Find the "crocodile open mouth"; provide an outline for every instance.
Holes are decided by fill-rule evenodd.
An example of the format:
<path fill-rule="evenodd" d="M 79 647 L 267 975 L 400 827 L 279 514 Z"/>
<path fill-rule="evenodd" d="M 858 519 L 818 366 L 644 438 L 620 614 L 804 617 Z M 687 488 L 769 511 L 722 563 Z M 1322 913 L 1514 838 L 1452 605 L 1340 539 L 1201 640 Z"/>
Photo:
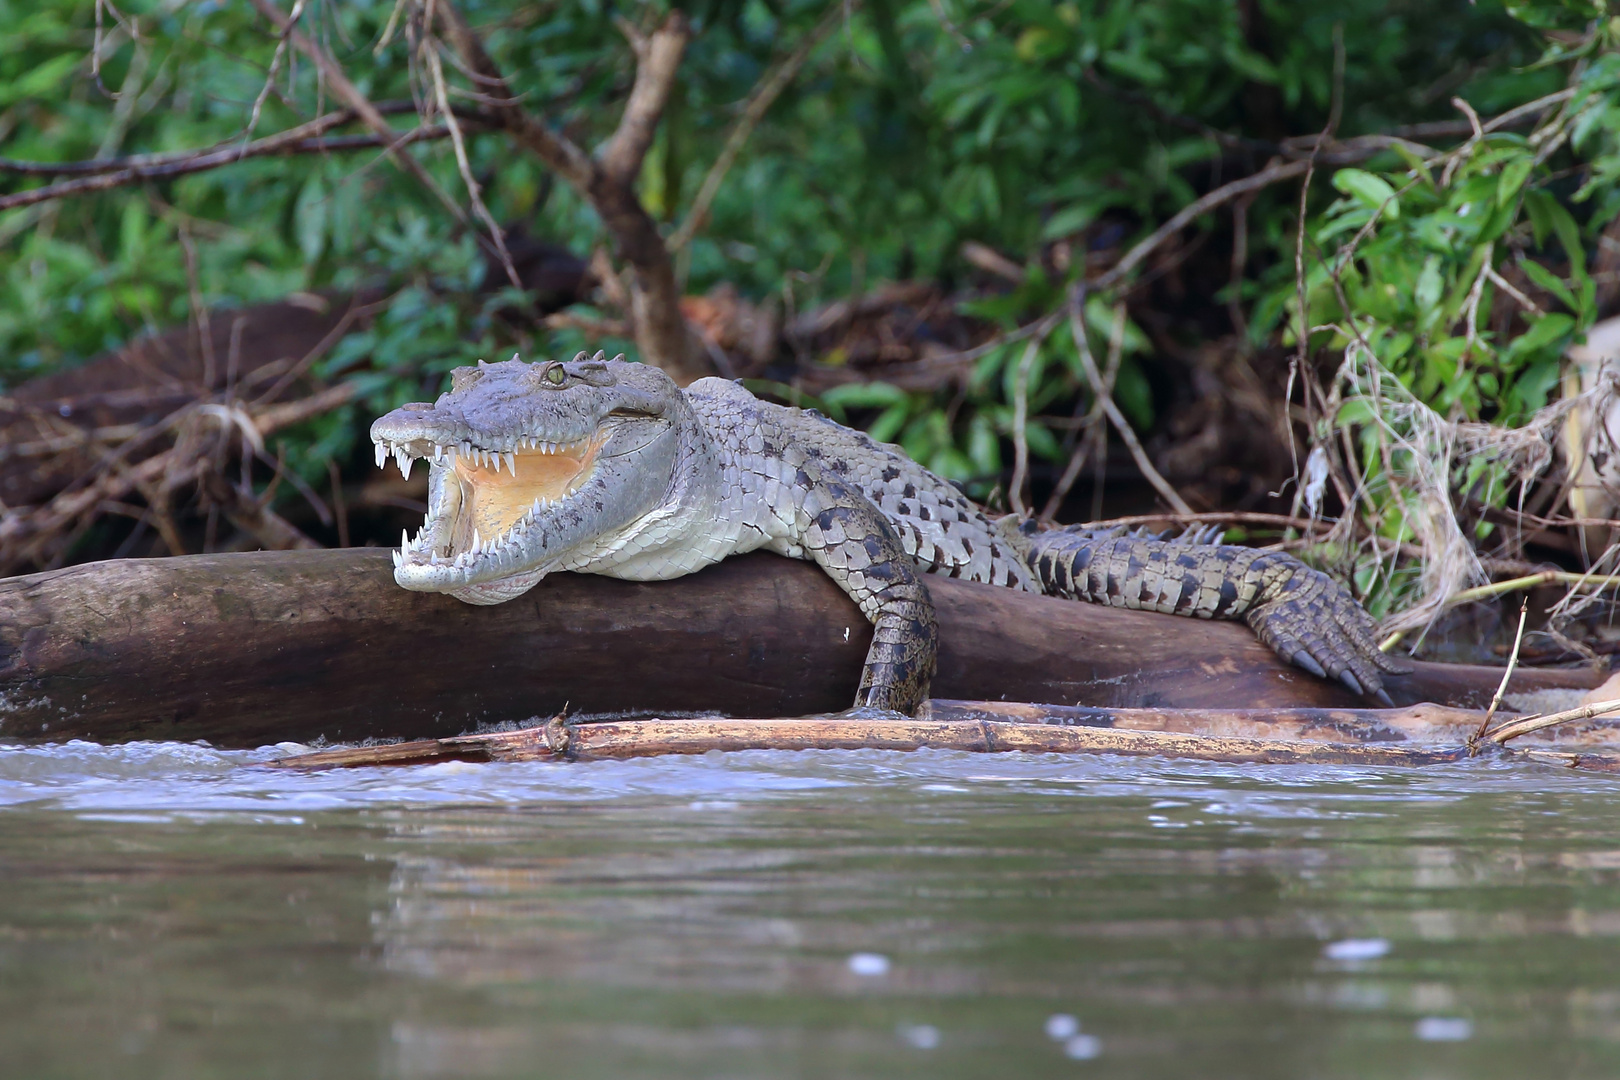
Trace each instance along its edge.
<path fill-rule="evenodd" d="M 423 457 L 444 470 L 434 492 L 425 522 L 414 538 L 407 534 L 395 556 L 395 565 L 450 565 L 470 569 L 486 557 L 506 554 L 529 525 L 576 493 L 592 476 L 604 441 L 600 434 L 563 444 L 524 437 L 505 450 L 490 450 L 464 443 L 452 447 L 418 440 L 400 443 L 376 442 L 376 454 L 380 466 L 392 455 L 407 478 L 414 460 Z"/>

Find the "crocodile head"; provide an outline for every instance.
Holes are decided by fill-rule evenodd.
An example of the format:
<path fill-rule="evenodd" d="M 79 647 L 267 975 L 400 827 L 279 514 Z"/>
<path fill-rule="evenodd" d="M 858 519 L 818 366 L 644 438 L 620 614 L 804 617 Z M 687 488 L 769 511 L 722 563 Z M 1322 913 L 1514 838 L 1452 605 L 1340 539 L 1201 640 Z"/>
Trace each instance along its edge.
<path fill-rule="evenodd" d="M 573 554 L 608 542 L 659 506 L 669 493 L 680 449 L 680 422 L 688 416 L 686 401 L 668 375 L 650 366 L 580 354 L 572 361 L 480 363 L 453 371 L 450 389 L 433 402 L 407 404 L 378 419 L 370 429 L 380 467 L 391 454 L 407 477 L 416 458 L 429 461 L 429 506 L 423 527 L 395 553 L 395 580 L 406 589 L 449 593 L 469 603 L 494 604 L 520 595 Z"/>

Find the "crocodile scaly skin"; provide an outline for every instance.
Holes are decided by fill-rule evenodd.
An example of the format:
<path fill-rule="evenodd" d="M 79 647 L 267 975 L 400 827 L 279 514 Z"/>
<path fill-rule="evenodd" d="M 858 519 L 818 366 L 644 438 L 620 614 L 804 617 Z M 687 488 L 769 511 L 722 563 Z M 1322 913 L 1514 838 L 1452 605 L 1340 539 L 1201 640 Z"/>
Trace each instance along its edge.
<path fill-rule="evenodd" d="M 735 554 L 762 548 L 815 562 L 853 598 L 875 629 L 855 705 L 910 712 L 926 697 L 937 654 L 937 626 L 923 575 L 931 573 L 1068 598 L 1201 618 L 1244 618 L 1282 658 L 1387 702 L 1380 673 L 1406 670 L 1376 650 L 1371 620 L 1339 584 L 1285 554 L 1200 542 L 1076 528 L 1027 534 L 1012 517 L 992 518 L 962 493 L 891 446 L 815 413 L 761 401 L 737 384 L 714 378 L 696 381 L 683 392 L 653 367 L 581 356 L 569 363 L 525 364 L 518 360 L 457 370 L 453 388 L 435 403 L 404 406 L 372 426 L 380 460 L 432 458 L 431 509 L 423 532 L 401 548 L 395 577 L 408 588 L 451 593 L 474 604 L 510 600 L 556 569 L 642 580 L 672 579 Z M 579 489 L 542 508 L 472 552 L 442 545 L 458 531 L 445 521 L 460 504 L 452 476 L 457 453 L 487 462 L 513 450 L 533 454 L 586 437 L 604 447 Z"/>

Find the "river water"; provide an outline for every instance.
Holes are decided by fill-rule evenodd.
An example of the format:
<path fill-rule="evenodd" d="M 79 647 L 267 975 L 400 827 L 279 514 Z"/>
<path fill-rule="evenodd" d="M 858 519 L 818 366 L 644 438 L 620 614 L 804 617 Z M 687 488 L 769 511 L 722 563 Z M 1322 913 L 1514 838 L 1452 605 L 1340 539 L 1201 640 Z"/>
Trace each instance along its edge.
<path fill-rule="evenodd" d="M 255 767 L 275 752 L 226 752 L 182 744 L 0 748 L 0 1077 L 61 1077 L 1358 1077 L 1620 1076 L 1620 782 L 1533 766 L 1482 763 L 1407 772 L 934 752 L 755 753 L 584 764 L 455 764 L 291 775 Z"/>

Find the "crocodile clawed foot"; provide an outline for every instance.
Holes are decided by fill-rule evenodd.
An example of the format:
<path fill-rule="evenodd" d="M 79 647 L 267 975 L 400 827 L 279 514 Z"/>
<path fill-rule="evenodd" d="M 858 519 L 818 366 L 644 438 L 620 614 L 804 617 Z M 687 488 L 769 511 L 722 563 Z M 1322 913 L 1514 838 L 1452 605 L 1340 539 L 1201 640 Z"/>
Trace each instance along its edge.
<path fill-rule="evenodd" d="M 1286 660 L 1316 676 L 1339 682 L 1359 696 L 1372 698 L 1389 707 L 1394 704 L 1383 684 L 1383 673 L 1405 674 L 1412 668 L 1378 650 L 1372 620 L 1346 590 L 1324 574 L 1301 566 L 1273 599 L 1253 609 L 1246 618 L 1261 639 Z"/>

